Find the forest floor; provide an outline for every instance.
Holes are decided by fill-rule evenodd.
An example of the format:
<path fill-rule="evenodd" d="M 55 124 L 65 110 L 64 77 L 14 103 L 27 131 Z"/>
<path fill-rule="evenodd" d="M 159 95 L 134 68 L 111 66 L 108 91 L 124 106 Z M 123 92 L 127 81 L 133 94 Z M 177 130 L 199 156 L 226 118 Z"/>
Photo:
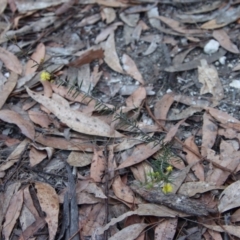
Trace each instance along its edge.
<path fill-rule="evenodd" d="M 240 239 L 240 131 L 240 62 L 239 55 L 240 1 L 164 0 L 39 0 L 2 0 L 0 8 L 0 156 L 0 235 L 5 239 L 66 239 L 163 240 L 180 239 L 196 240 Z"/>

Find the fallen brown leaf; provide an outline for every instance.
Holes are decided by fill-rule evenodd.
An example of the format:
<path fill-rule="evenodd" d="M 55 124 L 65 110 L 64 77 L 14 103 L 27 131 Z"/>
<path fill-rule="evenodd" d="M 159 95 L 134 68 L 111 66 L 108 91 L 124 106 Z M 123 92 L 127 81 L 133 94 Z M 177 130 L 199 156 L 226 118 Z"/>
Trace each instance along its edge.
<path fill-rule="evenodd" d="M 40 103 L 50 111 L 69 127 L 78 132 L 84 133 L 86 134 L 103 136 L 114 137 L 122 137 L 123 135 L 111 129 L 109 125 L 95 117 L 89 117 L 81 113 L 82 112 L 72 110 L 66 107 L 61 105 L 57 102 L 40 94 L 33 92 L 27 88 L 27 91 L 30 96 L 36 101 Z"/>
<path fill-rule="evenodd" d="M 2 108 L 6 101 L 9 96 L 14 89 L 16 85 L 18 80 L 18 76 L 15 72 L 11 72 L 11 73 L 6 83 L 2 86 L 1 85 L 0 92 L 0 109 Z"/>
<path fill-rule="evenodd" d="M 13 123 L 17 125 L 21 130 L 23 134 L 32 140 L 33 140 L 35 135 L 35 131 L 34 127 L 32 123 L 25 120 L 22 116 L 15 112 L 10 110 L 0 110 L 0 118 L 1 120 L 9 123 Z"/>
<path fill-rule="evenodd" d="M 23 202 L 23 190 L 19 190 L 18 192 L 14 194 L 11 200 L 7 211 L 5 217 L 5 221 L 4 223 L 2 232 L 6 240 L 9 240 L 12 231 L 20 214 L 22 208 Z"/>
<path fill-rule="evenodd" d="M 214 30 L 213 33 L 213 37 L 219 42 L 221 46 L 230 52 L 237 54 L 239 54 L 240 53 L 236 45 L 232 43 L 232 42 L 228 34 L 222 29 L 218 30 Z"/>
<path fill-rule="evenodd" d="M 106 168 L 106 160 L 103 154 L 103 152 L 102 150 L 98 151 L 95 149 L 94 150 L 93 157 L 90 170 L 90 177 L 96 182 L 101 182 L 104 176 L 104 175 Z"/>
<path fill-rule="evenodd" d="M 187 162 L 190 164 L 192 164 L 197 163 L 192 168 L 193 171 L 196 176 L 200 181 L 204 181 L 204 179 L 205 179 L 203 166 L 199 163 L 198 163 L 200 159 L 194 154 L 186 148 L 184 146 L 183 150 L 187 153 L 186 158 Z M 192 149 L 200 155 L 198 148 L 194 141 L 194 138 L 195 137 L 191 136 L 185 140 L 184 145 L 188 145 L 187 146 Z"/>
<path fill-rule="evenodd" d="M 1 61 L 5 64 L 6 68 L 7 68 L 12 71 L 20 75 L 22 72 L 22 66 L 20 62 L 16 56 L 10 52 L 5 49 L 1 47 L 0 48 L 0 57 Z"/>
<path fill-rule="evenodd" d="M 154 146 L 154 143 L 152 142 L 148 144 L 141 144 L 134 148 L 132 155 L 126 159 L 125 160 L 122 164 L 119 165 L 117 169 L 119 169 L 129 167 L 136 164 L 141 162 L 145 160 L 149 157 L 153 155 L 156 152 L 162 148 L 161 144 L 158 144 Z"/>
<path fill-rule="evenodd" d="M 56 193 L 54 188 L 53 188 L 49 185 L 45 183 L 38 182 L 34 184 L 37 190 L 37 194 L 40 205 L 42 209 L 45 213 L 46 215 L 45 219 L 48 224 L 49 234 L 49 238 L 50 240 L 54 240 L 57 231 L 58 225 L 59 206 L 59 202 L 57 193 Z"/>
<path fill-rule="evenodd" d="M 45 55 L 45 45 L 43 43 L 39 43 L 41 44 L 38 44 L 35 51 L 31 56 L 26 65 L 25 75 L 28 75 L 36 72 L 40 64 L 44 61 Z"/>
<path fill-rule="evenodd" d="M 111 33 L 108 38 L 107 41 L 102 43 L 101 45 L 103 46 L 104 50 L 104 60 L 110 68 L 117 72 L 121 73 L 125 73 L 124 72 L 120 64 L 119 60 L 115 47 L 114 33 Z"/>
<path fill-rule="evenodd" d="M 144 85 L 144 81 L 142 76 L 137 67 L 135 63 L 127 54 L 123 54 L 122 59 L 123 67 L 126 72 L 132 77 L 139 82 Z"/>

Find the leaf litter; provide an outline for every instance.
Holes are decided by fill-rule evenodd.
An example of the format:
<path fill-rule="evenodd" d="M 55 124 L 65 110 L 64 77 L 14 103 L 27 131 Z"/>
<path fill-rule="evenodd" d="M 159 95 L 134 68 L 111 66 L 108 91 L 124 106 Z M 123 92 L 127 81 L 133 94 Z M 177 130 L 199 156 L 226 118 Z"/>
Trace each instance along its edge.
<path fill-rule="evenodd" d="M 239 176 L 240 164 L 239 151 L 240 91 L 231 83 L 239 80 L 238 46 L 239 1 L 214 1 L 209 4 L 202 1 L 162 1 L 136 1 L 86 0 L 79 3 L 75 1 L 40 1 L 35 4 L 27 0 L 17 1 L 3 1 L 0 11 L 4 17 L 0 19 L 1 32 L 0 37 L 0 85 L 1 152 L 0 175 L 0 235 L 6 239 L 27 239 L 44 235 L 51 239 L 182 239 L 192 237 L 191 239 L 222 239 L 228 235 L 232 239 L 239 239 Z M 218 42 L 218 50 L 209 44 L 213 38 Z"/>

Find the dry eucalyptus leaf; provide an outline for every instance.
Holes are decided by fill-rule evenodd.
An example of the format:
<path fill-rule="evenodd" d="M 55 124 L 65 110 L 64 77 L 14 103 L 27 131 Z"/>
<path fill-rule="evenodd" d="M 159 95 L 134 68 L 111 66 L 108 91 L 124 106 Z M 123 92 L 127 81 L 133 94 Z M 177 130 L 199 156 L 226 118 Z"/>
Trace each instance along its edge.
<path fill-rule="evenodd" d="M 49 234 L 49 240 L 51 240 L 55 239 L 56 231 L 57 233 L 58 223 L 59 207 L 59 203 L 58 196 L 54 188 L 53 188 L 49 185 L 45 183 L 38 182 L 34 184 L 37 190 L 37 194 L 40 205 L 42 209 L 46 214 L 46 215 L 45 219 L 48 224 Z"/>
<path fill-rule="evenodd" d="M 123 240 L 121 239 L 130 240 L 135 240 L 146 227 L 150 225 L 143 223 L 136 223 L 124 228 L 115 234 L 111 237 L 110 236 L 109 240 Z"/>
<path fill-rule="evenodd" d="M 0 110 L 0 119 L 5 122 L 12 123 L 16 124 L 21 130 L 24 135 L 30 139 L 32 139 L 33 141 L 35 134 L 35 130 L 33 124 L 30 122 L 25 120 L 21 115 L 16 112 L 9 110 Z"/>
<path fill-rule="evenodd" d="M 207 61 L 204 59 L 202 59 L 201 62 L 201 66 L 198 67 L 199 82 L 203 84 L 202 89 L 201 87 L 200 94 L 202 95 L 207 93 L 211 93 L 214 97 L 215 99 L 219 101 L 220 100 L 224 97 L 224 94 L 222 85 L 218 76 L 218 73 L 216 69 L 213 65 L 208 65 Z"/>
<path fill-rule="evenodd" d="M 134 61 L 126 54 L 125 53 L 122 57 L 122 61 L 124 70 L 132 77 L 138 81 L 142 84 L 144 85 L 144 81 L 142 76 L 137 67 Z"/>
<path fill-rule="evenodd" d="M 237 54 L 239 54 L 240 53 L 237 46 L 233 43 L 232 42 L 228 34 L 222 29 L 218 30 L 214 30 L 213 33 L 213 37 L 219 42 L 221 46 L 230 52 Z"/>
<path fill-rule="evenodd" d="M 221 194 L 220 197 L 220 201 L 218 207 L 220 213 L 221 211 L 221 213 L 226 211 L 240 206 L 239 198 L 240 196 L 240 180 L 238 181 L 237 181 L 228 186 Z"/>
<path fill-rule="evenodd" d="M 115 44 L 114 33 L 111 33 L 106 42 L 102 43 L 102 45 L 104 49 L 104 60 L 111 69 L 115 71 L 120 73 L 124 73 L 124 72 L 120 64 L 118 56 L 116 51 Z"/>
<path fill-rule="evenodd" d="M 10 202 L 9 207 L 6 213 L 5 220 L 3 227 L 3 231 L 2 232 L 6 240 L 9 240 L 12 231 L 21 212 L 23 201 L 23 190 L 19 190 L 18 192 L 14 194 Z"/>
<path fill-rule="evenodd" d="M 197 194 L 198 193 L 202 193 L 213 190 L 218 189 L 225 189 L 225 187 L 223 186 L 216 186 L 216 184 L 215 183 L 211 183 L 202 181 L 197 181 L 199 182 L 189 182 L 183 183 L 178 191 L 179 194 L 181 194 L 185 195 L 189 197 L 191 197 Z"/>
<path fill-rule="evenodd" d="M 46 49 L 45 51 L 45 45 L 43 43 L 39 43 L 35 51 L 31 56 L 28 61 L 26 65 L 25 75 L 27 75 L 35 73 L 42 61 L 44 61 Z"/>
<path fill-rule="evenodd" d="M 12 53 L 1 47 L 0 48 L 0 60 L 5 64 L 6 68 L 20 75 L 22 72 L 22 66 L 20 62 L 16 56 Z"/>
<path fill-rule="evenodd" d="M 87 134 L 92 135 L 110 137 L 122 137 L 123 135 L 112 129 L 111 129 L 109 125 L 95 117 L 89 117 L 82 113 L 78 111 L 72 110 L 71 109 L 66 107 L 51 99 L 41 95 L 32 91 L 27 88 L 27 91 L 30 96 L 36 101 L 40 103 L 50 111 L 64 123 L 69 127 L 74 130 L 78 132 Z"/>

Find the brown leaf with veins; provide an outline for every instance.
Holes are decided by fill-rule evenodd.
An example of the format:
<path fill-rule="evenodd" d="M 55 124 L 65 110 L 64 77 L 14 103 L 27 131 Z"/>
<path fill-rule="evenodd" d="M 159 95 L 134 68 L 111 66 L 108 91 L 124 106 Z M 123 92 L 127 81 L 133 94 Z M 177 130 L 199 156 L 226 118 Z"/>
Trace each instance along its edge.
<path fill-rule="evenodd" d="M 151 156 L 159 150 L 162 148 L 161 144 L 158 144 L 154 146 L 154 143 L 152 142 L 148 144 L 141 144 L 134 148 L 132 155 L 126 159 L 125 160 L 122 164 L 119 165 L 117 169 L 119 169 L 129 167 L 136 164 L 141 162 L 145 160 L 149 157 Z"/>
<path fill-rule="evenodd" d="M 122 74 L 124 73 L 124 72 L 120 64 L 118 56 L 116 51 L 115 44 L 114 33 L 111 33 L 107 40 L 101 44 L 103 46 L 104 50 L 104 60 L 111 69 Z"/>
<path fill-rule="evenodd" d="M 23 190 L 19 190 L 18 192 L 14 194 L 11 200 L 7 211 L 5 217 L 5 221 L 3 226 L 3 230 L 2 232 L 6 240 L 9 240 L 10 238 L 11 233 L 13 229 L 20 214 L 22 208 L 23 200 Z"/>
<path fill-rule="evenodd" d="M 204 181 L 205 177 L 204 176 L 204 171 L 203 167 L 200 163 L 196 163 L 192 168 L 193 171 L 196 176 L 200 181 Z M 190 164 L 192 164 L 198 162 L 200 159 L 194 154 L 186 148 L 185 147 L 183 148 L 186 153 L 187 153 L 186 158 L 187 162 Z M 190 148 L 192 149 L 200 155 L 198 148 L 194 141 L 194 137 L 192 136 L 191 136 L 185 140 L 184 145 L 186 145 Z"/>
<path fill-rule="evenodd" d="M 139 82 L 143 85 L 144 85 L 144 81 L 142 76 L 137 67 L 135 63 L 127 54 L 123 54 L 122 59 L 123 67 L 126 72 L 133 78 Z"/>
<path fill-rule="evenodd" d="M 130 108 L 139 108 L 146 97 L 146 89 L 142 86 L 140 86 L 137 90 L 133 92 L 134 93 L 130 95 L 126 100 L 126 106 Z"/>
<path fill-rule="evenodd" d="M 135 198 L 134 195 L 134 194 L 130 187 L 123 183 L 121 178 L 122 177 L 119 176 L 115 177 L 113 182 L 112 184 L 112 188 L 116 196 L 120 199 L 128 203 L 134 203 Z"/>
<path fill-rule="evenodd" d="M 96 182 L 101 182 L 104 176 L 106 165 L 106 160 L 103 154 L 103 152 L 102 150 L 96 151 L 98 150 L 94 149 L 94 152 L 92 161 L 90 171 L 90 177 Z"/>
<path fill-rule="evenodd" d="M 213 37 L 219 42 L 221 46 L 230 52 L 237 54 L 239 54 L 240 53 L 237 46 L 232 42 L 229 36 L 226 32 L 225 30 L 221 29 L 217 30 L 214 30 L 213 33 Z"/>
<path fill-rule="evenodd" d="M 35 52 L 32 54 L 28 61 L 26 65 L 26 68 L 25 75 L 28 75 L 36 72 L 39 66 L 44 59 L 45 58 L 45 54 L 46 50 L 45 49 L 45 45 L 42 43 L 40 43 L 36 48 Z"/>
<path fill-rule="evenodd" d="M 105 56 L 104 55 L 103 49 L 98 46 L 94 46 L 86 50 L 82 51 L 81 50 L 81 55 L 75 60 L 69 63 L 69 66 L 78 67 L 79 67 L 85 64 L 90 63 L 95 60 L 97 59 L 101 59 Z"/>
<path fill-rule="evenodd" d="M 214 119 L 208 114 L 205 112 L 203 116 L 203 121 L 202 136 L 202 140 L 201 153 L 203 157 L 206 157 L 207 155 L 207 149 L 211 149 L 213 147 L 215 140 L 217 136 L 217 132 L 218 128 L 217 124 L 214 123 Z"/>
<path fill-rule="evenodd" d="M 48 224 L 49 234 L 49 240 L 54 240 L 57 231 L 58 225 L 59 205 L 58 195 L 57 194 L 54 188 L 52 188 L 49 184 L 38 182 L 36 184 L 35 182 L 35 187 L 37 190 L 37 194 L 40 205 L 42 209 L 45 213 L 46 215 L 45 219 Z"/>
<path fill-rule="evenodd" d="M 24 135 L 32 140 L 33 140 L 35 135 L 35 131 L 34 127 L 32 123 L 23 119 L 21 115 L 13 111 L 9 110 L 0 110 L 0 119 L 5 122 L 16 124 L 21 130 Z"/>
<path fill-rule="evenodd" d="M 18 80 L 18 76 L 15 72 L 11 72 L 11 73 L 5 84 L 0 87 L 0 110 L 5 103 L 8 97 L 11 93 L 15 87 L 16 85 Z"/>
<path fill-rule="evenodd" d="M 5 49 L 1 47 L 0 48 L 0 57 L 1 61 L 5 64 L 6 68 L 20 75 L 21 73 L 22 75 L 22 66 L 20 62 L 16 56 L 10 52 Z"/>

